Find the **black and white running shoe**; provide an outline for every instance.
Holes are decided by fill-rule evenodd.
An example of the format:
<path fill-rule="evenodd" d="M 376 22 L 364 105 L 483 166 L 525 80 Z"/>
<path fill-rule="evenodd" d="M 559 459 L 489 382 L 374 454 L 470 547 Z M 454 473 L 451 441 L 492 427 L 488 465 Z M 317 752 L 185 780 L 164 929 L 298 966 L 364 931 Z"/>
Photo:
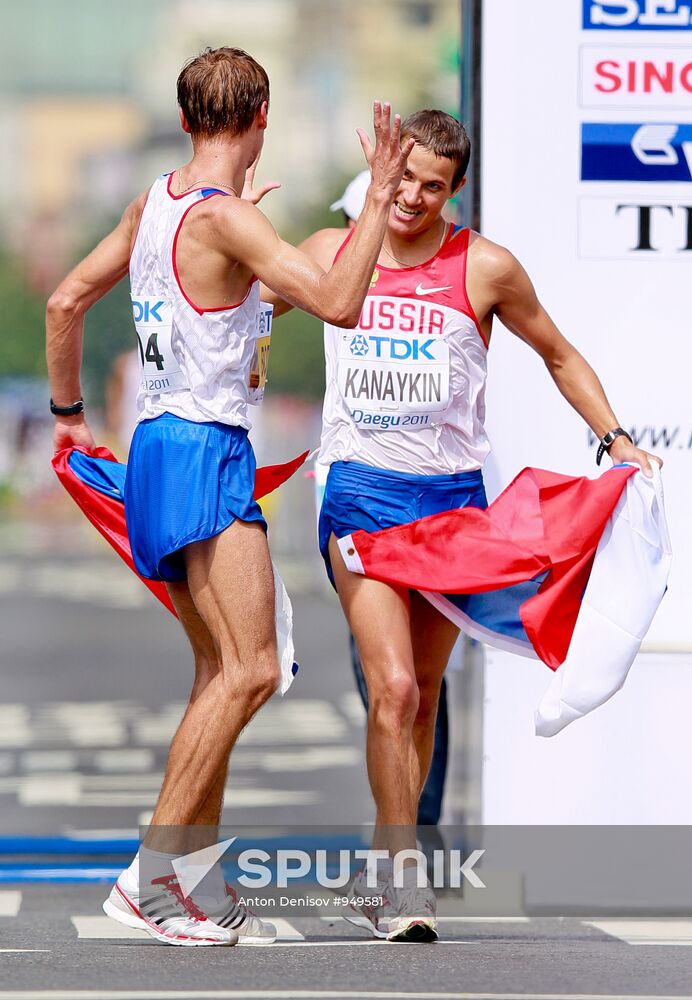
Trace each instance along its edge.
<path fill-rule="evenodd" d="M 170 874 L 154 879 L 140 890 L 134 877 L 127 869 L 118 879 L 103 906 L 104 912 L 110 917 L 128 926 L 144 930 L 161 943 L 179 946 L 231 946 L 238 942 L 238 933 L 230 927 L 222 927 L 212 921 L 195 904 L 190 897 L 185 897 L 176 877 Z"/>

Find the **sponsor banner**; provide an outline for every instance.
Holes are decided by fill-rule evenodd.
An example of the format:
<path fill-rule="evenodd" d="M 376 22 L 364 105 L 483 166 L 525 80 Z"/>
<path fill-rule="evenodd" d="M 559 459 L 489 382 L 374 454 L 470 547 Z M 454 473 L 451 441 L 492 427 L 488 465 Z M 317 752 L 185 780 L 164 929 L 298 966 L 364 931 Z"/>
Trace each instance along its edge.
<path fill-rule="evenodd" d="M 689 265 L 692 259 L 692 196 L 685 205 L 672 199 L 654 199 L 638 200 L 622 197 L 618 198 L 579 198 L 579 234 L 578 251 L 580 257 L 605 260 L 648 260 L 655 259 L 681 262 Z M 684 281 L 682 273 L 678 278 Z"/>
<path fill-rule="evenodd" d="M 583 29 L 591 30 L 687 31 L 692 30 L 692 5 L 684 0 L 583 0 Z"/>
<path fill-rule="evenodd" d="M 688 384 L 692 368 L 685 267 L 692 259 L 692 197 L 685 187 L 692 179 L 692 43 L 688 3 L 585 3 L 581 0 L 536 0 L 521 6 L 513 0 L 483 0 L 481 226 L 484 235 L 511 250 L 525 266 L 549 315 L 596 370 L 621 426 L 635 429 L 643 447 L 664 458 L 663 481 L 674 552 L 670 587 L 645 641 L 672 649 L 692 649 L 692 628 L 686 604 L 692 588 L 692 532 L 687 499 L 692 489 Z M 494 452 L 486 474 L 493 494 L 526 466 L 538 466 L 569 474 L 596 475 L 594 438 L 556 390 L 536 356 L 496 321 L 488 357 L 487 427 Z"/>
<path fill-rule="evenodd" d="M 644 123 L 585 123 L 581 125 L 582 142 L 581 181 L 626 181 L 650 183 L 657 182 L 691 182 L 692 178 L 692 124 Z"/>
<path fill-rule="evenodd" d="M 581 67 L 580 101 L 584 107 L 619 107 L 669 109 L 689 109 L 692 102 L 692 46 L 583 46 L 580 53 Z"/>

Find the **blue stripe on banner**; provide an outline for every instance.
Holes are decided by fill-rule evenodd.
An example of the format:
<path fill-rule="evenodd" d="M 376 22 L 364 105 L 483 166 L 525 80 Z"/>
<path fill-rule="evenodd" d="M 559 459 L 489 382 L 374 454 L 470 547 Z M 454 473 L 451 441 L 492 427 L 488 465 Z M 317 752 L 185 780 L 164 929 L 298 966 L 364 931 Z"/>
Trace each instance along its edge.
<path fill-rule="evenodd" d="M 126 471 L 126 466 L 120 463 L 87 455 L 81 452 L 73 451 L 69 458 L 69 467 L 80 480 L 93 489 L 102 494 L 122 502 Z"/>

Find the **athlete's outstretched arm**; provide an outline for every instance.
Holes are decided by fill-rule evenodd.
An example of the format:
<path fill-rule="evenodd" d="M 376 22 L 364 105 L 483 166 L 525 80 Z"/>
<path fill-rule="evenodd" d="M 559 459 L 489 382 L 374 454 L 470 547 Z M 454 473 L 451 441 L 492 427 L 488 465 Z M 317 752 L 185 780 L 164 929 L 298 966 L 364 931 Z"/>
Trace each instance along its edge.
<path fill-rule="evenodd" d="M 81 369 L 84 315 L 91 306 L 102 297 L 127 274 L 131 245 L 146 199 L 146 192 L 128 206 L 118 225 L 93 251 L 74 268 L 57 288 L 48 301 L 46 315 L 46 355 L 52 397 L 57 406 L 68 406 L 81 398 L 80 373 Z M 71 444 L 92 448 L 94 441 L 83 414 L 55 419 L 54 446 L 56 451 Z"/>
<path fill-rule="evenodd" d="M 229 199 L 219 216 L 221 226 L 226 221 L 225 231 L 221 234 L 229 254 L 249 267 L 270 289 L 287 302 L 336 325 L 347 327 L 356 325 L 384 237 L 389 210 L 414 142 L 411 138 L 401 148 L 399 115 L 391 125 L 389 104 L 381 106 L 376 102 L 374 112 L 375 144 L 373 148 L 366 134 L 359 130 L 360 139 L 372 173 L 372 180 L 361 216 L 347 248 L 327 272 L 305 253 L 281 240 L 267 219 L 253 206 L 241 201 Z"/>
<path fill-rule="evenodd" d="M 298 245 L 297 249 L 316 263 L 326 272 L 331 268 L 338 250 L 343 243 L 348 233 L 343 229 L 326 229 L 315 232 Z M 280 317 L 295 307 L 262 282 L 260 289 L 261 300 L 274 305 L 274 317 Z"/>
<path fill-rule="evenodd" d="M 516 259 L 504 248 L 494 247 L 492 253 L 493 278 L 497 297 L 494 310 L 503 324 L 541 356 L 561 393 L 586 422 L 600 439 L 619 424 L 596 373 L 578 351 L 561 333 L 539 301 L 534 288 L 526 272 Z M 630 462 L 638 464 L 647 475 L 651 475 L 650 461 L 655 460 L 662 466 L 662 460 L 638 448 L 623 436 L 618 436 L 608 452 L 615 463 Z"/>

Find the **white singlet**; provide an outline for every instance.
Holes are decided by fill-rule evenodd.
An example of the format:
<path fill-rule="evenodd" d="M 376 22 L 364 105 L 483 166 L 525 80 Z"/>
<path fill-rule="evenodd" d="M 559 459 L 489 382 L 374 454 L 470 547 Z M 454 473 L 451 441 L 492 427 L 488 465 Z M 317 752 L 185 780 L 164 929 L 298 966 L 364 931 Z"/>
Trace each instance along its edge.
<path fill-rule="evenodd" d="M 170 189 L 170 175 L 164 175 L 155 181 L 148 195 L 130 261 L 131 294 L 142 369 L 138 404 L 140 421 L 169 413 L 194 422 L 218 422 L 250 429 L 251 423 L 247 416 L 250 372 L 258 335 L 260 314 L 259 283 L 253 278 L 243 301 L 232 306 L 202 309 L 193 303 L 180 285 L 176 263 L 177 238 L 187 213 L 201 202 L 224 193 L 212 188 L 198 189 L 177 197 Z"/>
<path fill-rule="evenodd" d="M 329 465 L 337 461 L 353 461 L 380 468 L 418 475 L 452 474 L 480 469 L 491 448 L 484 430 L 487 345 L 466 293 L 465 275 L 470 230 L 453 230 L 433 259 L 418 266 L 396 269 L 377 266 L 356 329 L 348 330 L 325 324 L 326 388 L 319 462 Z"/>

